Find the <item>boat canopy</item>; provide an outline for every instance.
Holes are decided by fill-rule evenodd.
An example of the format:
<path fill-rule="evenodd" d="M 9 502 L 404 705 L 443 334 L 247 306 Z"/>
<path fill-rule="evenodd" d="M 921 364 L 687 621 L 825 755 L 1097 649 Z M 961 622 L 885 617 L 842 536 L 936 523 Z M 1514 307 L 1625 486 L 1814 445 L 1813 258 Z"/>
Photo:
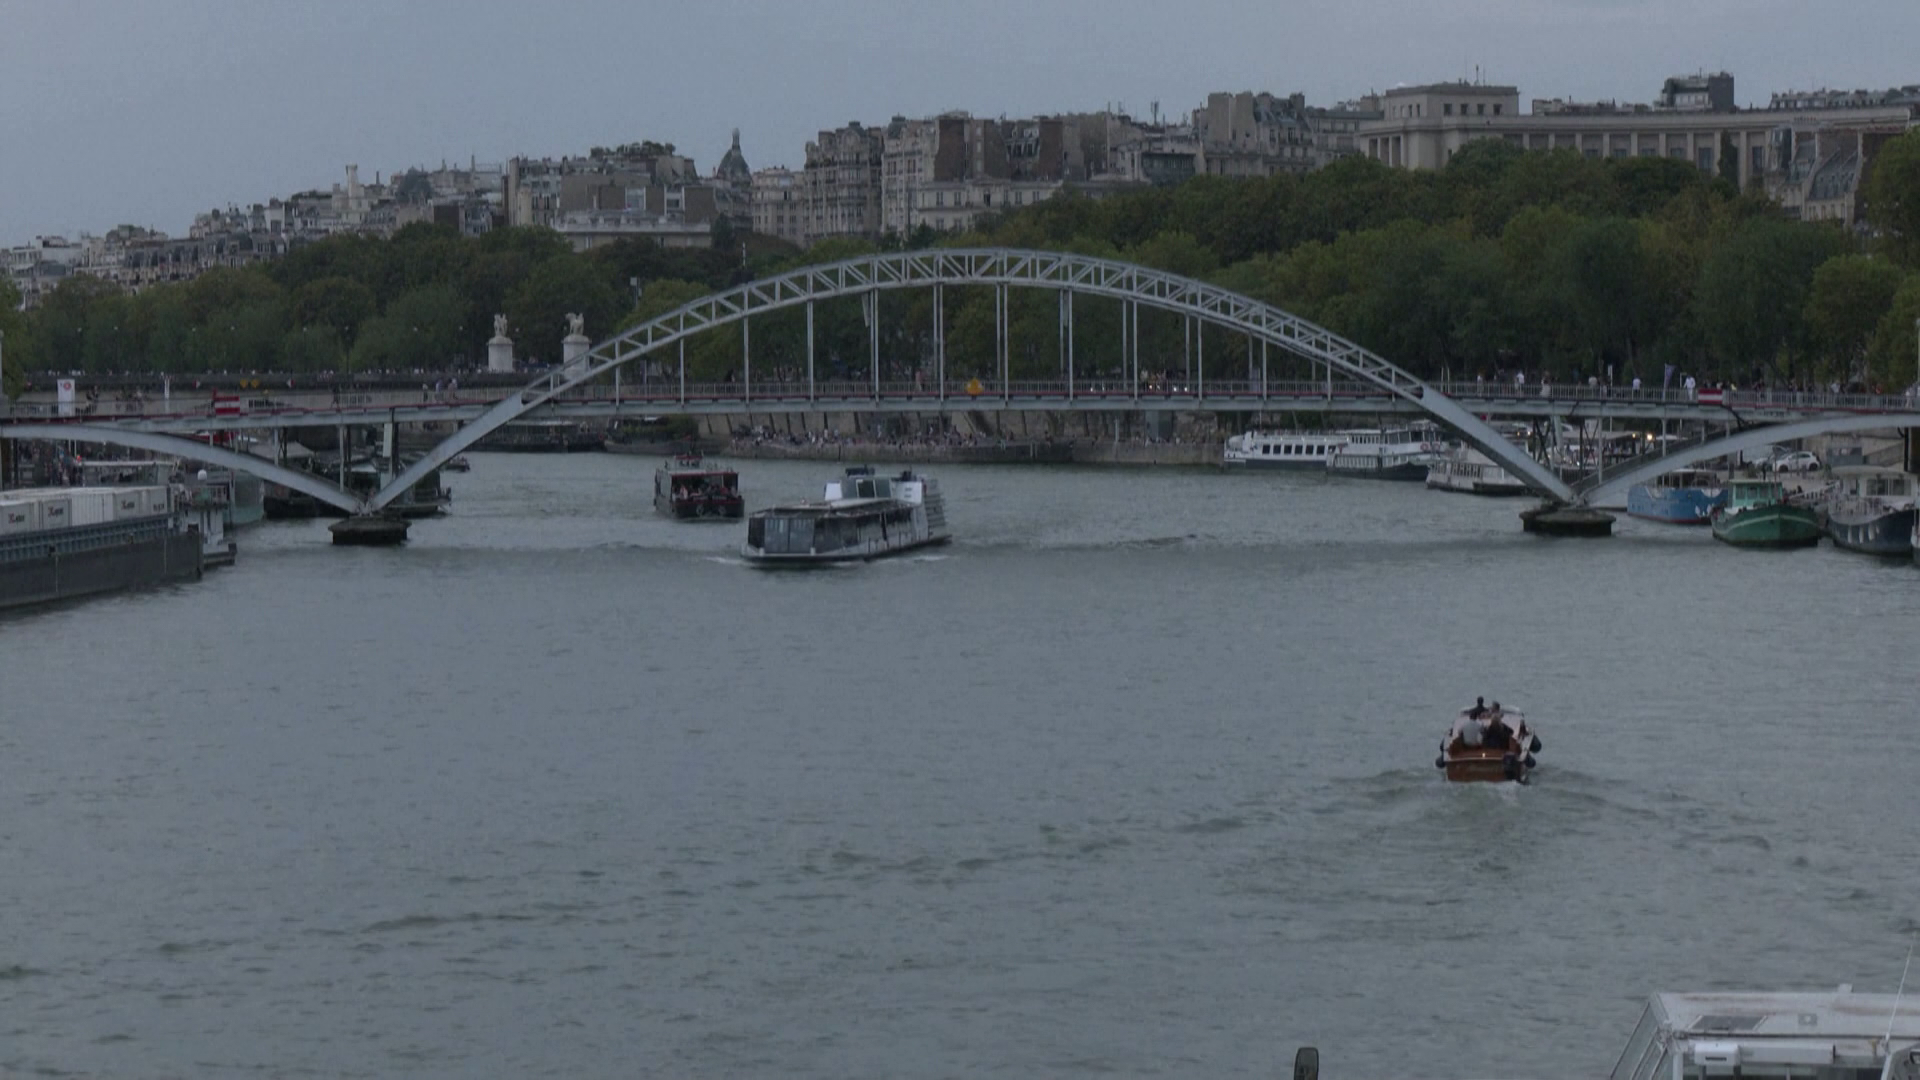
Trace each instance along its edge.
<path fill-rule="evenodd" d="M 1920 1002 L 1886 994 L 1856 994 L 1844 986 L 1826 993 L 1664 993 L 1653 996 L 1610 1075 L 1610 1080 L 1704 1080 L 1709 1077 L 1743 1077 L 1749 1080 L 1920 1080 Z"/>

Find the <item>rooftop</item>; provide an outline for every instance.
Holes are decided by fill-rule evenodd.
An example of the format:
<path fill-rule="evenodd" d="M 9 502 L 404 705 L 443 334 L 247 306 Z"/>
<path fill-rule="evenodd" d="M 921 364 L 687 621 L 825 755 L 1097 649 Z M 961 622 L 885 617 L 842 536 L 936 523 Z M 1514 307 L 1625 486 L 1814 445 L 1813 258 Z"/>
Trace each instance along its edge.
<path fill-rule="evenodd" d="M 1462 80 L 1411 86 L 1403 85 L 1392 87 L 1383 92 L 1385 96 L 1391 96 L 1434 93 L 1445 93 L 1503 97 L 1518 95 L 1518 87 L 1475 83 Z"/>

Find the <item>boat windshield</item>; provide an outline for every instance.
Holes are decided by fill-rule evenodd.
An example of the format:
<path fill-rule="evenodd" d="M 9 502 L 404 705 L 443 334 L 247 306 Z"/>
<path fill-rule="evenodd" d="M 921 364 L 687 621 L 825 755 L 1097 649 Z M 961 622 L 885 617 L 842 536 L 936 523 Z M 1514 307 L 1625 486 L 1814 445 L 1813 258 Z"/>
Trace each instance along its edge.
<path fill-rule="evenodd" d="M 768 512 L 749 518 L 748 544 L 770 554 L 826 554 L 867 548 L 871 545 L 906 538 L 913 528 L 913 512 L 911 508 L 896 504 L 872 506 L 851 511 L 814 512 Z"/>

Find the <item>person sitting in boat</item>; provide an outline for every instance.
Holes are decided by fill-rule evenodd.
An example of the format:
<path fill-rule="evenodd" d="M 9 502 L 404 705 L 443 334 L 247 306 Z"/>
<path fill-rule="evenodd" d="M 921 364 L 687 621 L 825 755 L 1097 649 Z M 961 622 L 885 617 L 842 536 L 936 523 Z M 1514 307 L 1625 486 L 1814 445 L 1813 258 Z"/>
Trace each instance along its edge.
<path fill-rule="evenodd" d="M 1485 718 L 1482 745 L 1488 748 L 1505 750 L 1512 748 L 1514 741 L 1514 732 L 1506 723 L 1500 704 L 1496 701 L 1487 712 Z"/>
<path fill-rule="evenodd" d="M 1450 730 L 1446 744 L 1448 748 L 1459 747 L 1476 748 L 1483 744 L 1483 727 L 1479 717 L 1475 716 L 1473 710 L 1469 709 L 1461 712 Z"/>
<path fill-rule="evenodd" d="M 1488 711 L 1484 697 L 1476 697 L 1476 705 L 1464 711 L 1466 715 L 1474 719 L 1478 720 L 1484 717 Z"/>

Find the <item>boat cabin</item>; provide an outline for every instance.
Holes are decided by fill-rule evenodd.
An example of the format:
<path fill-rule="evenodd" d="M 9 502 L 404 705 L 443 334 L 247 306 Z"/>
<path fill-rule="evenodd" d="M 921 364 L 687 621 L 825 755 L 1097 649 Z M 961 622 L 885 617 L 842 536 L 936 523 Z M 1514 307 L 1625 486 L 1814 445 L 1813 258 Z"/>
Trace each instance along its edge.
<path fill-rule="evenodd" d="M 1226 455 L 1229 462 L 1316 465 L 1323 464 L 1329 454 L 1348 443 L 1349 435 L 1342 433 L 1286 431 L 1272 432 L 1250 431 L 1227 440 Z"/>
<path fill-rule="evenodd" d="M 1784 485 L 1776 481 L 1752 479 L 1735 479 L 1728 482 L 1728 500 L 1726 507 L 1730 512 L 1752 507 L 1773 505 L 1785 501 Z"/>
<path fill-rule="evenodd" d="M 829 556 L 842 553 L 860 554 L 882 548 L 907 536 L 913 529 L 913 508 L 888 497 L 842 499 L 821 503 L 785 507 L 755 515 L 749 520 L 747 545 L 769 555 L 808 555 Z"/>
<path fill-rule="evenodd" d="M 698 453 L 689 451 L 675 455 L 656 470 L 653 500 L 656 510 L 673 518 L 740 518 L 744 512 L 744 498 L 739 487 L 739 477 L 734 469 L 706 466 Z"/>
<path fill-rule="evenodd" d="M 933 480 L 905 470 L 895 477 L 877 476 L 869 466 L 848 467 L 844 476 L 826 483 L 822 500 L 780 505 L 756 512 L 748 520 L 748 532 L 743 554 L 756 561 L 827 562 L 869 558 L 947 541 L 944 503 Z"/>
<path fill-rule="evenodd" d="M 1626 1047 L 1612 1069 L 1609 1080 L 1703 1080 L 1740 1077 L 1746 1080 L 1920 1080 L 1920 1001 L 1887 994 L 1856 994 L 1845 984 L 1835 991 L 1808 993 L 1662 993 L 1649 1000 Z"/>
<path fill-rule="evenodd" d="M 1692 489 L 1717 490 L 1724 486 L 1725 480 L 1717 473 L 1708 470 L 1690 469 L 1680 469 L 1660 475 L 1649 485 L 1656 488 L 1675 490 L 1688 490 Z"/>
<path fill-rule="evenodd" d="M 1872 500 L 1885 505 L 1911 505 L 1915 500 L 1917 492 L 1916 481 L 1920 479 L 1898 468 L 1862 465 L 1834 467 L 1830 474 L 1838 486 L 1842 497 L 1858 500 Z"/>
<path fill-rule="evenodd" d="M 1423 421 L 1400 427 L 1381 429 L 1352 429 L 1338 433 L 1350 447 L 1391 447 L 1401 451 L 1409 447 L 1430 451 L 1441 449 L 1447 440 L 1444 432 L 1435 424 Z"/>

